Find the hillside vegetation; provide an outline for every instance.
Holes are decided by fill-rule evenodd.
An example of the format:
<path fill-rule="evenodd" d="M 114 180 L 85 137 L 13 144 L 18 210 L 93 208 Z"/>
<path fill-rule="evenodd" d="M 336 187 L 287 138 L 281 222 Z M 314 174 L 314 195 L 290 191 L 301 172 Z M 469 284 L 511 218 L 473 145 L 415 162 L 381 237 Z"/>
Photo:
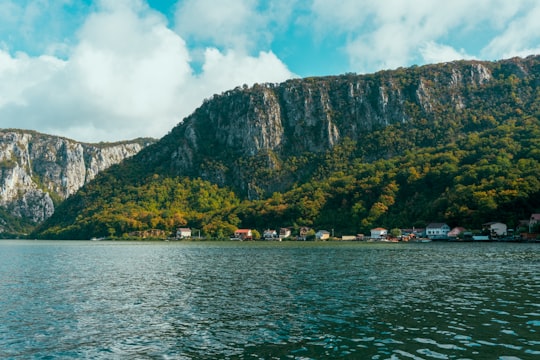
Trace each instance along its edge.
<path fill-rule="evenodd" d="M 131 159 L 108 169 L 60 205 L 53 216 L 32 235 L 44 238 L 82 239 L 104 236 L 124 236 L 132 231 L 156 228 L 172 232 L 179 226 L 200 229 L 203 235 L 225 238 L 239 227 L 258 229 L 305 226 L 335 230 L 336 235 L 368 232 L 371 227 L 422 227 L 433 220 L 474 229 L 489 221 L 504 221 L 512 228 L 540 207 L 540 57 L 493 62 L 464 61 L 368 74 L 291 80 L 282 84 L 238 88 L 210 99 L 156 144 L 150 146 Z"/>

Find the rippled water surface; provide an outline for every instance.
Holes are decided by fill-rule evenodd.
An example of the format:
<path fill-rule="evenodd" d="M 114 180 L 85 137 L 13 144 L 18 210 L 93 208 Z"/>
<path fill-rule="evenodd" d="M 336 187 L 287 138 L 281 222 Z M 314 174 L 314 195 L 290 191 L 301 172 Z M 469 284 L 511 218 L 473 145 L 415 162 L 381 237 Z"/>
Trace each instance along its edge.
<path fill-rule="evenodd" d="M 0 241 L 0 358 L 48 358 L 257 359 L 535 359 L 540 359 L 540 244 L 460 244 L 438 243 L 417 244 L 315 243 L 149 243 Z"/>

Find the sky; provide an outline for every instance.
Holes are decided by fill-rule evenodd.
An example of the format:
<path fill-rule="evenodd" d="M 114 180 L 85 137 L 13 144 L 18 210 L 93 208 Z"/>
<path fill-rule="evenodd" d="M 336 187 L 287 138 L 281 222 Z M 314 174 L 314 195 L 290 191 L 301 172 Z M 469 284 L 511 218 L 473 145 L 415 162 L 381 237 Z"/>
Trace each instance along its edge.
<path fill-rule="evenodd" d="M 270 82 L 279 83 L 291 78 L 342 74 L 350 72 L 364 74 L 389 69 L 464 59 L 497 60 L 518 56 L 524 57 L 540 53 L 540 0 L 179 0 L 0 0 L 0 128 L 29 129 L 86 142 L 117 141 L 143 137 L 161 138 L 202 104 L 203 100 L 239 86 Z"/>

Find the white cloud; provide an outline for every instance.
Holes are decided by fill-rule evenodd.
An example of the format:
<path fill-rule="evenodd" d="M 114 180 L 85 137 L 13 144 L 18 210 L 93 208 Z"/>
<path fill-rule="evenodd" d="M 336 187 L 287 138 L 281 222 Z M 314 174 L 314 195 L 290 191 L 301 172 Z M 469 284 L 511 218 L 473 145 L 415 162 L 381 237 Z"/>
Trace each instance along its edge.
<path fill-rule="evenodd" d="M 269 2 L 258 0 L 231 0 L 219 2 L 212 0 L 183 0 L 178 3 L 175 19 L 175 29 L 181 36 L 198 43 L 209 44 L 220 49 L 231 49 L 237 52 L 249 53 L 262 48 L 267 48 L 272 41 L 275 33 L 281 31 L 289 22 L 298 0 L 276 0 Z"/>
<path fill-rule="evenodd" d="M 285 65 L 271 52 L 262 52 L 256 57 L 242 55 L 232 50 L 223 53 L 214 48 L 208 48 L 205 53 L 205 61 L 200 79 L 205 88 L 211 88 L 223 91 L 231 88 L 231 84 L 238 86 L 245 84 L 250 85 L 258 83 L 282 81 L 291 77 L 292 75 Z"/>
<path fill-rule="evenodd" d="M 499 58 L 506 54 L 504 48 L 518 47 L 526 50 L 534 41 L 538 41 L 537 15 L 532 15 L 530 10 L 539 6 L 533 0 L 480 0 L 472 2 L 468 0 L 456 0 L 447 2 L 428 0 L 343 0 L 339 5 L 323 0 L 313 0 L 313 27 L 318 33 L 333 31 L 328 35 L 345 34 L 348 39 L 345 52 L 349 59 L 353 71 L 370 72 L 385 68 L 405 66 L 421 61 L 436 60 L 440 59 L 445 61 L 474 56 L 478 57 L 482 54 L 467 54 L 468 50 L 462 47 L 457 51 L 448 43 L 449 39 L 458 37 L 467 41 L 467 37 L 486 36 L 492 36 L 495 31 L 505 28 L 514 17 L 523 12 L 528 12 L 526 36 L 522 35 L 522 42 L 511 44 L 513 40 L 518 39 L 519 25 L 514 33 L 500 39 L 495 39 L 485 52 Z"/>
<path fill-rule="evenodd" d="M 424 63 L 438 63 L 447 62 L 455 60 L 470 59 L 475 59 L 475 57 L 466 53 L 464 49 L 457 50 L 450 46 L 436 43 L 432 41 L 427 42 L 420 48 L 420 52 L 422 56 Z"/>
<path fill-rule="evenodd" d="M 222 2 L 218 2 L 211 0 L 187 0 L 179 3 L 176 15 L 176 26 L 178 33 L 188 38 L 192 38 L 198 42 L 206 42 L 211 43 L 221 48 L 230 48 L 240 50 L 245 50 L 253 48 L 255 39 L 251 36 L 260 29 L 263 18 L 256 10 L 257 0 L 230 0 Z"/>
<path fill-rule="evenodd" d="M 482 54 L 486 57 L 494 59 L 502 57 L 506 58 L 516 56 L 523 56 L 540 53 L 540 23 L 538 20 L 540 17 L 540 4 L 535 4 L 522 15 L 516 17 L 509 21 L 503 32 L 499 35 L 493 38 L 491 42 L 482 50 Z"/>
<path fill-rule="evenodd" d="M 99 9 L 89 16 L 79 31 L 76 45 L 70 49 L 68 58 L 64 61 L 52 56 L 32 57 L 20 52 L 14 56 L 5 51 L 0 51 L 0 116 L 3 127 L 26 128 L 64 136 L 83 141 L 110 141 L 146 136 L 161 137 L 203 102 L 204 98 L 245 83 L 282 81 L 292 76 L 285 65 L 271 52 L 262 52 L 257 56 L 249 56 L 232 50 L 222 51 L 212 48 L 206 50 L 201 73 L 196 75 L 190 66 L 191 55 L 183 39 L 167 27 L 165 18 L 140 1 L 124 0 L 119 1 L 102 0 Z"/>

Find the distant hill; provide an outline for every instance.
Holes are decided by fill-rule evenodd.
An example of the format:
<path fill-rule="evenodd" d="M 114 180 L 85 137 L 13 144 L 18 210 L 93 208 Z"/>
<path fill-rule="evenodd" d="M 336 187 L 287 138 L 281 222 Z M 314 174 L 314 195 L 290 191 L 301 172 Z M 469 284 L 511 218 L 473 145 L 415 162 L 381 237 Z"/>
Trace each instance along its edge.
<path fill-rule="evenodd" d="M 132 231 L 153 228 L 171 231 L 178 226 L 188 226 L 213 236 L 226 236 L 238 227 L 255 228 L 308 226 L 335 230 L 336 234 L 366 232 L 373 226 L 398 227 L 425 226 L 426 222 L 441 221 L 476 229 L 489 220 L 505 221 L 512 227 L 540 206 L 540 56 L 495 61 L 460 61 L 361 75 L 354 74 L 290 80 L 280 84 L 263 84 L 231 90 L 207 100 L 166 136 L 128 160 L 103 172 L 60 205 L 55 213 L 33 235 L 48 238 L 88 238 L 94 236 L 121 236 Z"/>
<path fill-rule="evenodd" d="M 86 183 L 90 181 L 101 171 L 135 154 L 149 144 L 156 141 L 152 139 L 138 139 L 126 142 L 91 144 L 82 143 L 61 137 L 43 134 L 33 131 L 14 129 L 0 129 L 0 237 L 7 237 L 31 231 L 35 225 L 40 223 L 52 215 L 56 206 Z"/>

